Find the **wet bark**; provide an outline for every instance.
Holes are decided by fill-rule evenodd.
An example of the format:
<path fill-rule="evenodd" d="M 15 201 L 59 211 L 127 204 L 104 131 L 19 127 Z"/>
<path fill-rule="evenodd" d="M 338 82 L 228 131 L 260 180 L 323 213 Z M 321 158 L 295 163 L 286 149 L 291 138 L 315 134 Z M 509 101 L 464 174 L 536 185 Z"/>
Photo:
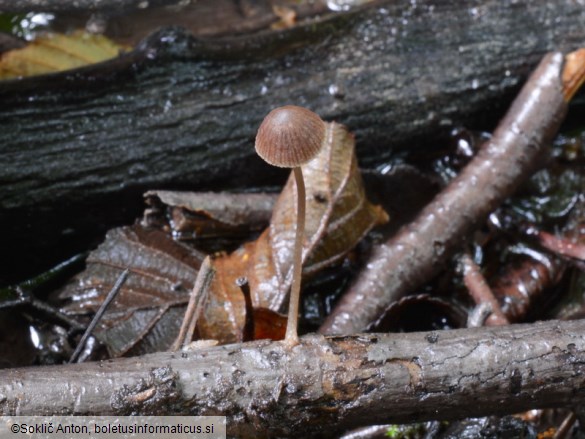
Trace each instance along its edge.
<path fill-rule="evenodd" d="M 105 362 L 6 370 L 0 375 L 0 414 L 90 414 L 94 415 L 163 413 L 174 414 L 227 415 L 228 434 L 243 437 L 281 436 L 326 437 L 360 426 L 378 423 L 400 423 L 436 419 L 452 419 L 510 413 L 536 408 L 581 406 L 585 400 L 585 320 L 569 322 L 552 321 L 527 325 L 402 334 L 375 334 L 325 338 L 315 335 L 303 337 L 301 345 L 289 351 L 279 342 L 260 341 L 246 344 L 215 347 L 191 352 L 163 353 Z"/>
<path fill-rule="evenodd" d="M 204 42 L 177 30 L 162 31 L 143 43 L 137 51 L 113 62 L 47 78 L 36 78 L 0 83 L 0 162 L 10 164 L 0 167 L 0 205 L 4 229 L 0 247 L 20 249 L 17 254 L 2 254 L 0 261 L 10 278 L 23 265 L 32 269 L 38 256 L 42 268 L 91 243 L 112 225 L 132 221 L 141 208 L 140 193 L 150 188 L 215 189 L 274 183 L 285 176 L 267 168 L 254 154 L 253 137 L 263 117 L 273 107 L 287 103 L 306 105 L 326 119 L 344 123 L 356 134 L 360 161 L 366 167 L 382 164 L 404 149 L 436 141 L 455 125 L 485 120 L 485 114 L 495 115 L 494 106 L 507 104 L 505 97 L 511 95 L 542 54 L 553 48 L 571 50 L 583 42 L 585 10 L 568 0 L 550 8 L 546 1 L 506 4 L 488 0 L 470 3 L 394 2 L 337 15 L 279 33 L 268 33 L 235 40 Z"/>

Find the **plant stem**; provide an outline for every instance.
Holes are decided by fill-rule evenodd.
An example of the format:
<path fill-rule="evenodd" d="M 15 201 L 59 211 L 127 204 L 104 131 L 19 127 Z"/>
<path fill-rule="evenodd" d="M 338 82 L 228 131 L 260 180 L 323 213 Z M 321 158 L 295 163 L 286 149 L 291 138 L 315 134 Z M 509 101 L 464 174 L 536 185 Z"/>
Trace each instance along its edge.
<path fill-rule="evenodd" d="M 298 317 L 302 271 L 302 257 L 303 241 L 305 225 L 305 187 L 301 167 L 297 167 L 293 169 L 297 192 L 297 216 L 296 229 L 293 259 L 293 278 L 290 296 L 286 333 L 284 341 L 288 346 L 293 346 L 299 343 L 297 327 L 298 325 Z"/>
<path fill-rule="evenodd" d="M 182 347 L 185 347 L 192 341 L 197 321 L 200 315 L 208 296 L 209 288 L 215 274 L 215 271 L 211 263 L 211 259 L 208 255 L 203 261 L 200 267 L 187 307 L 179 333 L 170 350 L 175 352 Z"/>

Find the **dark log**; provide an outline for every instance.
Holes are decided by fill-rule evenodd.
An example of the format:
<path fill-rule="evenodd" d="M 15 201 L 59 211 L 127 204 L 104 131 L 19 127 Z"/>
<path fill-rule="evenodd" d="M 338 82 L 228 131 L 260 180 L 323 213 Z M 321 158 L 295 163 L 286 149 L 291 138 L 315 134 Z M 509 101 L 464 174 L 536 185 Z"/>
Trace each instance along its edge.
<path fill-rule="evenodd" d="M 280 342 L 259 341 L 251 343 L 213 347 L 190 352 L 160 353 L 141 357 L 82 364 L 5 370 L 0 376 L 0 413 L 7 415 L 73 414 L 78 415 L 164 414 L 227 415 L 228 435 L 242 437 L 334 437 L 345 430 L 377 423 L 406 423 L 425 420 L 450 419 L 513 413 L 535 408 L 580 406 L 585 402 L 585 320 L 567 322 L 550 321 L 538 324 L 403 334 L 375 334 L 325 338 L 315 335 L 303 337 L 301 345 L 289 350 Z"/>
<path fill-rule="evenodd" d="M 570 0 L 560 1 L 552 9 L 547 1 L 505 3 L 494 0 L 440 3 L 401 0 L 332 16 L 311 24 L 281 32 L 218 42 L 203 42 L 175 29 L 158 32 L 143 43 L 136 51 L 110 63 L 63 74 L 0 83 L 0 203 L 3 230 L 0 248 L 19 250 L 1 253 L 2 278 L 9 280 L 27 270 L 39 269 L 91 243 L 112 225 L 128 222 L 140 213 L 140 193 L 151 188 L 193 189 L 239 187 L 276 182 L 274 173 L 254 155 L 253 138 L 260 121 L 271 108 L 288 102 L 308 106 L 326 119 L 343 123 L 356 133 L 359 159 L 366 167 L 380 164 L 407 148 L 435 141 L 453 126 L 477 120 L 478 115 L 497 116 L 494 101 L 507 105 L 501 98 L 510 95 L 543 53 L 553 48 L 567 51 L 583 44 L 585 10 Z"/>
<path fill-rule="evenodd" d="M 55 12 L 84 11 L 91 10 L 96 11 L 118 9 L 126 10 L 131 9 L 143 9 L 150 6 L 166 6 L 180 3 L 181 0 L 74 0 L 21 0 L 17 1 L 9 0 L 0 0 L 0 12 L 9 13 L 44 12 Z"/>

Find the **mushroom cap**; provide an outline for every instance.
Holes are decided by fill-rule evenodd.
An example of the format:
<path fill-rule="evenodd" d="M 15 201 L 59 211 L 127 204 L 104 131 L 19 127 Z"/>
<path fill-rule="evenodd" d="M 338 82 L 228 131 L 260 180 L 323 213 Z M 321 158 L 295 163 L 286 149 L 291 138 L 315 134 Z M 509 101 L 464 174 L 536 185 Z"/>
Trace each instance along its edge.
<path fill-rule="evenodd" d="M 270 164 L 279 167 L 294 168 L 302 165 L 310 161 L 319 153 L 325 140 L 326 124 L 317 114 L 303 107 L 289 105 L 274 109 L 267 115 L 260 126 L 256 137 L 255 148 L 258 155 Z"/>

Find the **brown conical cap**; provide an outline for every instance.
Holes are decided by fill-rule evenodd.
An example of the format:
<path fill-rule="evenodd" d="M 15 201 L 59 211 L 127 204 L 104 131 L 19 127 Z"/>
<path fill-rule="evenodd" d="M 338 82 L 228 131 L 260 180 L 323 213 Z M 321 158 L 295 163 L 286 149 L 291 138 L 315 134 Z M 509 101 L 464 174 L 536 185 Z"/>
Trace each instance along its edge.
<path fill-rule="evenodd" d="M 312 160 L 320 151 L 325 139 L 326 124 L 318 115 L 303 107 L 289 105 L 274 109 L 264 119 L 258 131 L 255 144 L 256 152 L 267 162 L 275 166 L 291 168 L 298 167 Z"/>

